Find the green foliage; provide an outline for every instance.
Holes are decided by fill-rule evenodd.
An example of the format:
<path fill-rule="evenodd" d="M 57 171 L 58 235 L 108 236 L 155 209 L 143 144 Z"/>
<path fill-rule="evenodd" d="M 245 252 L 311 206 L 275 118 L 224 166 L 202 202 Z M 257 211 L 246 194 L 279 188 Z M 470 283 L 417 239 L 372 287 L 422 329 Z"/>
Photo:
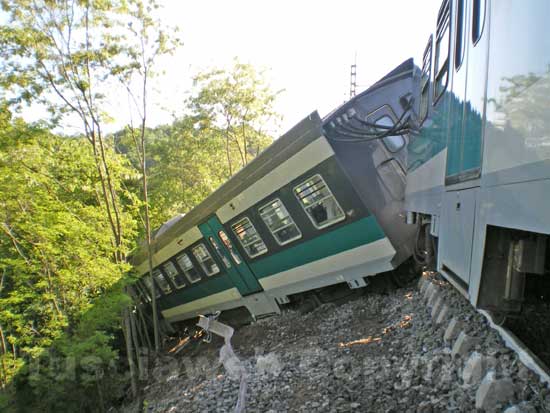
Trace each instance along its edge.
<path fill-rule="evenodd" d="M 104 411 L 111 401 L 119 397 L 129 382 L 120 367 L 122 346 L 121 317 L 131 303 L 124 289 L 131 282 L 124 258 L 142 236 L 139 229 L 145 208 L 143 179 L 144 170 L 150 178 L 150 207 L 153 227 L 157 227 L 177 213 L 189 211 L 272 142 L 268 130 L 275 127 L 278 119 L 272 107 L 277 94 L 270 90 L 262 73 L 236 61 L 232 70 L 214 70 L 196 76 L 186 113 L 170 125 L 146 129 L 147 80 L 154 75 L 154 62 L 159 56 L 171 53 L 179 44 L 172 31 L 150 16 L 158 6 L 154 0 L 97 0 L 91 1 L 1 0 L 1 7 L 10 23 L 0 25 L 0 411 Z M 114 116 L 108 112 L 113 90 L 126 92 L 141 123 L 107 138 L 102 129 Z M 41 123 L 30 125 L 11 114 L 23 105 L 42 104 L 50 116 Z M 51 131 L 76 122 L 81 126 L 74 136 L 58 136 Z"/>
<path fill-rule="evenodd" d="M 231 70 L 213 70 L 196 76 L 191 98 L 187 101 L 187 112 L 171 124 L 145 130 L 148 144 L 147 160 L 152 224 L 157 227 L 178 213 L 188 212 L 274 141 L 267 131 L 277 127 L 279 116 L 275 114 L 273 106 L 277 93 L 271 91 L 265 79 L 265 74 L 257 72 L 252 66 L 235 62 Z M 125 130 L 115 135 L 116 148 L 128 157 L 137 169 L 139 158 L 135 151 L 130 130 Z"/>
<path fill-rule="evenodd" d="M 266 134 L 266 129 L 276 124 L 279 118 L 273 108 L 274 102 L 279 92 L 274 93 L 265 80 L 264 73 L 256 71 L 252 65 L 240 63 L 235 59 L 233 67 L 230 71 L 217 69 L 194 76 L 194 83 L 196 90 L 188 103 L 189 108 L 194 116 L 196 127 L 203 131 L 214 133 L 224 139 L 227 164 L 230 176 L 244 166 L 262 150 L 271 143 L 271 138 Z"/>
<path fill-rule="evenodd" d="M 25 403 L 39 402 L 42 410 L 53 409 L 62 400 L 69 406 L 66 393 L 70 391 L 78 405 L 95 400 L 89 395 L 109 392 L 110 375 L 102 377 L 101 390 L 98 380 L 89 380 L 90 360 L 106 366 L 118 359 L 117 351 L 111 347 L 112 334 L 119 328 L 121 311 L 129 304 L 129 298 L 123 292 L 123 281 L 128 268 L 127 264 L 117 264 L 112 258 L 115 250 L 102 204 L 98 177 L 91 146 L 84 144 L 82 139 L 60 138 L 37 126 L 30 126 L 19 120 L 4 116 L 0 125 L 0 272 L 2 278 L 0 293 L 0 324 L 5 340 L 0 349 L 2 380 L 5 386 L 15 374 Z M 136 176 L 124 159 L 109 150 L 108 157 L 116 187 L 122 194 L 124 178 Z M 122 213 L 123 231 L 132 238 L 136 232 L 136 220 L 130 213 Z M 76 372 L 68 375 L 57 366 L 65 366 L 66 360 L 74 360 L 77 366 Z M 38 365 L 42 367 L 37 374 L 28 369 Z M 131 247 L 131 238 L 124 241 L 127 249 Z"/>

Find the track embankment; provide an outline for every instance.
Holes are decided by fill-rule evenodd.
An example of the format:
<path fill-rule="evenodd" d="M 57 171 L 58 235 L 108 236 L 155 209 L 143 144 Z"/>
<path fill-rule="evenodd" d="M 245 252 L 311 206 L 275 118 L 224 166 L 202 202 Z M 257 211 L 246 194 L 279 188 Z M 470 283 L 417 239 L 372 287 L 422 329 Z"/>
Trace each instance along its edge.
<path fill-rule="evenodd" d="M 291 310 L 236 330 L 232 343 L 235 352 L 245 367 L 247 385 L 245 402 L 246 412 L 334 412 L 365 411 L 376 412 L 503 411 L 509 413 L 550 411 L 550 391 L 545 383 L 522 362 L 517 353 L 508 348 L 498 333 L 489 327 L 487 319 L 472 308 L 468 302 L 449 285 L 437 276 L 424 277 L 414 285 L 381 293 L 368 293 L 360 298 L 341 305 L 325 304 L 306 314 Z M 215 339 L 209 344 L 202 344 L 200 350 L 159 358 L 152 369 L 144 390 L 143 406 L 128 406 L 122 411 L 171 412 L 232 412 L 237 402 L 240 378 L 230 374 L 219 361 L 219 350 L 223 341 Z"/>

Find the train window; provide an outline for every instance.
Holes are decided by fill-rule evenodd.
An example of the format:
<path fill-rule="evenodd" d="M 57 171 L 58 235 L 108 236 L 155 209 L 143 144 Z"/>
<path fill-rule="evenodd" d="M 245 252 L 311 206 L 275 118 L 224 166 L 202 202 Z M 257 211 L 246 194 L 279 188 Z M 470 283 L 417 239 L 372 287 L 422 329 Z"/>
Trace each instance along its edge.
<path fill-rule="evenodd" d="M 276 199 L 263 207 L 259 208 L 259 212 L 264 222 L 279 245 L 285 245 L 297 239 L 301 238 L 302 234 L 290 215 L 284 205 L 279 199 Z"/>
<path fill-rule="evenodd" d="M 184 287 L 185 287 L 185 281 L 183 275 L 179 273 L 175 266 L 173 262 L 167 261 L 163 266 L 165 272 L 168 276 L 171 279 L 178 289 Z"/>
<path fill-rule="evenodd" d="M 435 63 L 434 72 L 435 76 L 434 81 L 434 105 L 446 89 L 448 81 L 449 59 L 449 42 L 450 38 L 449 34 L 450 26 L 450 4 L 449 0 L 445 0 L 440 10 L 438 15 L 436 36 L 435 49 Z"/>
<path fill-rule="evenodd" d="M 225 256 L 221 250 L 220 246 L 218 244 L 214 239 L 213 237 L 209 237 L 209 241 L 216 252 L 218 256 L 222 261 L 226 268 L 231 268 L 231 264 L 229 260 Z"/>
<path fill-rule="evenodd" d="M 294 192 L 312 222 L 317 229 L 324 228 L 345 219 L 345 215 L 342 209 L 321 176 L 317 174 L 307 180 L 294 188 Z"/>
<path fill-rule="evenodd" d="M 171 292 L 171 288 L 168 282 L 164 277 L 162 273 L 159 269 L 155 269 L 153 272 L 153 276 L 157 283 L 161 289 L 165 294 L 169 294 Z"/>
<path fill-rule="evenodd" d="M 218 235 L 221 240 L 225 246 L 229 251 L 235 263 L 235 264 L 239 265 L 242 262 L 240 257 L 233 246 L 233 244 L 226 234 L 223 230 L 218 231 Z"/>
<path fill-rule="evenodd" d="M 218 265 L 217 265 L 204 244 L 201 243 L 192 249 L 193 254 L 206 274 L 210 276 L 220 272 Z"/>
<path fill-rule="evenodd" d="M 486 13 L 486 0 L 473 0 L 472 21 L 472 41 L 474 45 L 476 44 L 481 37 L 485 21 Z"/>
<path fill-rule="evenodd" d="M 429 105 L 429 90 L 431 74 L 432 46 L 432 36 L 430 36 L 428 44 L 425 49 L 423 57 L 423 63 L 421 77 L 420 88 L 420 125 L 427 118 Z"/>
<path fill-rule="evenodd" d="M 194 283 L 200 281 L 201 277 L 199 271 L 195 267 L 189 257 L 186 253 L 182 253 L 175 258 L 178 264 L 183 271 L 189 282 Z"/>
<path fill-rule="evenodd" d="M 454 65 L 457 72 L 462 63 L 464 57 L 465 45 L 464 37 L 465 9 L 465 0 L 457 0 L 456 7 L 457 5 L 456 22 L 455 45 L 455 53 L 454 57 L 455 63 Z"/>
<path fill-rule="evenodd" d="M 236 223 L 232 225 L 232 229 L 243 247 L 251 258 L 258 256 L 267 252 L 267 248 L 254 226 L 248 217 L 244 217 Z"/>
<path fill-rule="evenodd" d="M 391 153 L 396 152 L 403 148 L 405 144 L 405 141 L 402 135 L 391 135 L 381 138 L 384 144 Z M 376 120 L 374 123 L 377 125 L 389 127 L 393 127 L 395 124 L 392 118 L 388 115 L 384 115 Z M 384 129 L 379 131 L 382 132 L 387 131 Z"/>

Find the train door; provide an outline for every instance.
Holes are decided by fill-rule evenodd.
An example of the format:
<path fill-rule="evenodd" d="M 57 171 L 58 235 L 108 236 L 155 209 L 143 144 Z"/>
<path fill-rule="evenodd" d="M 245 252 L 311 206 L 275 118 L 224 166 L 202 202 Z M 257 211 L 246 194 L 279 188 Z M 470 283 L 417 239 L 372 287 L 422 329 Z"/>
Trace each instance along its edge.
<path fill-rule="evenodd" d="M 455 25 L 453 55 L 454 59 L 452 82 L 451 107 L 445 184 L 450 185 L 475 179 L 480 176 L 482 154 L 482 127 L 483 121 L 488 59 L 488 40 L 487 31 L 484 27 L 486 18 L 486 0 L 456 0 L 454 18 Z"/>
<path fill-rule="evenodd" d="M 401 201 L 404 199 L 406 178 L 405 179 L 406 157 L 405 149 L 406 141 L 403 135 L 391 135 L 385 137 L 380 140 L 381 144 L 373 154 L 373 160 L 375 164 L 379 179 L 382 185 L 391 196 L 393 200 Z M 397 116 L 389 104 L 385 104 L 367 115 L 366 121 L 378 125 L 382 128 L 389 128 L 394 127 L 398 119 Z M 388 129 L 381 129 L 381 133 Z"/>
<path fill-rule="evenodd" d="M 262 291 L 262 288 L 248 266 L 232 243 L 225 230 L 216 216 L 212 216 L 205 222 L 199 225 L 199 229 L 214 251 L 222 262 L 230 278 L 242 296 L 248 295 Z"/>
<path fill-rule="evenodd" d="M 487 69 L 487 36 L 482 37 L 485 14 L 485 0 L 456 0 L 453 15 L 453 38 L 451 44 L 453 63 L 449 68 L 452 72 L 451 91 L 451 109 L 449 115 L 449 128 L 445 182 L 446 188 L 441 212 L 440 263 L 440 269 L 452 277 L 466 294 L 469 283 L 476 210 L 476 204 L 479 182 L 475 179 L 479 178 L 481 165 L 482 127 Z"/>
<path fill-rule="evenodd" d="M 467 46 L 465 39 L 468 23 L 467 15 L 468 9 L 468 0 L 456 0 L 454 3 L 453 18 L 452 23 L 453 27 L 451 40 L 452 62 L 448 62 L 451 79 L 451 85 L 449 121 L 445 185 L 450 185 L 459 181 L 462 173 L 462 159 L 464 131 L 464 113 L 466 105 L 467 57 L 466 52 Z"/>

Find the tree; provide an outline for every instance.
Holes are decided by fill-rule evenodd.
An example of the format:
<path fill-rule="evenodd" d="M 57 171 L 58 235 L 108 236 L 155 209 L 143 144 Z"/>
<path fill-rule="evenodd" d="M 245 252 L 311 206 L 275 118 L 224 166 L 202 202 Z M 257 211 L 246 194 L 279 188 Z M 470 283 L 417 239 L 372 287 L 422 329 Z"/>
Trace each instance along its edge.
<path fill-rule="evenodd" d="M 225 144 L 225 150 L 228 173 L 228 178 L 243 167 L 272 141 L 266 132 L 266 128 L 273 127 L 279 119 L 273 107 L 276 97 L 280 92 L 272 92 L 265 79 L 263 72 L 259 73 L 249 64 L 240 63 L 235 59 L 233 68 L 229 71 L 217 69 L 198 75 L 194 77 L 195 93 L 188 102 L 188 106 L 195 118 L 197 128 L 208 133 L 211 131 L 222 136 Z"/>
<path fill-rule="evenodd" d="M 45 360 L 65 361 L 71 358 L 76 361 L 97 359 L 106 364 L 117 359 L 116 351 L 111 346 L 114 325 L 120 322 L 120 309 L 128 304 L 128 297 L 122 294 L 119 285 L 129 267 L 112 260 L 116 247 L 108 230 L 109 222 L 104 213 L 101 197 L 101 189 L 92 148 L 75 139 L 60 138 L 39 125 L 28 125 L 20 119 L 12 119 L 6 109 L 0 118 L 0 271 L 1 278 L 0 299 L 0 377 L 4 386 L 9 387 L 15 377 L 19 377 L 19 386 L 29 390 L 23 398 L 25 404 L 40 403 L 36 410 L 47 411 L 75 399 L 82 405 L 96 403 L 97 395 L 110 394 L 110 379 L 116 376 L 90 378 L 86 376 L 63 377 L 62 370 Z M 134 196 L 123 191 L 123 180 L 135 176 L 125 160 L 111 151 L 106 151 L 106 159 L 112 174 L 113 185 L 122 198 Z M 131 237 L 136 233 L 135 219 L 125 212 L 121 217 L 122 230 Z M 43 364 L 39 376 L 28 371 L 28 366 Z"/>
<path fill-rule="evenodd" d="M 131 92 L 133 74 L 138 73 L 145 79 L 143 91 L 155 57 L 172 52 L 170 38 L 160 27 L 160 23 L 150 18 L 148 14 L 158 7 L 155 1 L 137 0 L 67 0 L 62 2 L 19 0 L 2 0 L 2 8 L 10 17 L 9 24 L 0 26 L 1 85 L 9 91 L 10 103 L 19 108 L 22 104 L 40 103 L 50 112 L 52 124 L 66 127 L 76 120 L 80 125 L 76 131 L 86 138 L 93 148 L 95 164 L 101 185 L 102 202 L 109 221 L 114 243 L 117 247 L 114 258 L 115 262 L 122 262 L 129 245 L 122 231 L 120 200 L 114 186 L 106 155 L 109 145 L 105 138 L 104 127 L 111 119 L 109 101 L 114 95 L 108 91 L 119 88 Z M 147 46 L 152 46 L 154 53 L 147 55 Z"/>
<path fill-rule="evenodd" d="M 110 122 L 109 109 L 109 90 L 119 87 L 126 91 L 136 104 L 141 121 L 138 129 L 145 130 L 147 79 L 151 76 L 154 58 L 172 51 L 170 38 L 161 27 L 160 23 L 149 16 L 158 6 L 154 0 L 68 0 L 61 2 L 50 1 L 4 0 L 1 7 L 10 17 L 9 24 L 0 26 L 1 85 L 9 90 L 10 104 L 17 108 L 24 104 L 41 104 L 50 112 L 52 125 L 65 127 L 76 120 L 80 125 L 76 134 L 85 138 L 91 145 L 96 174 L 100 187 L 100 201 L 110 229 L 112 245 L 112 262 L 123 268 L 127 251 L 131 249 L 134 233 L 124 233 L 126 216 L 133 210 L 133 205 L 128 206 L 110 159 L 111 146 L 104 133 L 106 123 Z M 133 92 L 135 74 L 141 76 L 142 106 L 135 99 L 138 94 Z M 149 232 L 146 190 L 146 175 L 142 174 L 145 202 L 147 232 Z M 143 138 L 139 148 L 145 149 Z"/>
<path fill-rule="evenodd" d="M 80 132 L 91 144 L 101 189 L 104 210 L 109 222 L 115 248 L 113 259 L 117 264 L 124 262 L 131 238 L 123 234 L 121 198 L 116 188 L 106 154 L 109 149 L 104 133 L 105 124 L 109 121 L 108 108 L 109 88 L 121 87 L 127 92 L 140 119 L 137 131 L 131 123 L 129 130 L 135 139 L 137 153 L 141 154 L 142 190 L 146 239 L 150 246 L 149 204 L 147 193 L 147 179 L 145 167 L 145 133 L 147 106 L 147 87 L 155 58 L 172 51 L 178 44 L 151 15 L 158 5 L 154 0 L 68 0 L 63 2 L 16 0 L 3 0 L 2 7 L 10 16 L 10 25 L 0 27 L 0 56 L 4 57 L 2 84 L 10 89 L 14 96 L 12 104 L 37 101 L 46 107 L 52 115 L 52 121 L 58 125 L 67 113 L 81 122 Z M 155 348 L 159 348 L 159 340 L 155 297 L 152 304 L 154 316 Z M 137 76 L 138 92 L 134 91 Z"/>
<path fill-rule="evenodd" d="M 156 228 L 177 214 L 188 212 L 224 183 L 245 163 L 249 162 L 273 141 L 269 130 L 276 128 L 279 117 L 272 108 L 278 93 L 270 89 L 262 73 L 257 73 L 253 67 L 236 63 L 236 68 L 229 70 L 214 70 L 195 76 L 205 81 L 197 81 L 184 113 L 170 124 L 145 129 L 145 138 L 148 143 L 148 152 L 145 162 L 149 178 L 151 227 Z M 118 151 L 126 156 L 139 168 L 142 159 L 136 151 L 134 140 L 129 130 L 124 130 L 115 134 L 114 140 Z M 235 114 L 238 107 L 249 114 L 245 117 L 235 115 L 229 129 L 221 116 L 222 109 L 231 105 Z M 238 103 L 235 97 L 248 95 L 255 98 Z M 247 147 L 246 158 L 241 155 L 243 147 Z M 239 82 L 233 82 L 232 78 L 240 78 Z M 225 84 L 223 91 L 220 83 Z"/>
<path fill-rule="evenodd" d="M 158 7 L 154 1 L 147 6 L 140 0 L 136 0 L 130 7 L 128 27 L 135 40 L 135 44 L 129 48 L 133 51 L 132 55 L 137 62 L 130 65 L 131 70 L 120 72 L 119 79 L 124 85 L 131 99 L 131 107 L 139 119 L 137 129 L 132 122 L 128 126 L 128 132 L 132 138 L 139 163 L 138 169 L 141 173 L 142 182 L 143 218 L 146 244 L 148 249 L 148 261 L 150 285 L 154 287 L 151 236 L 151 230 L 146 161 L 146 132 L 148 103 L 147 99 L 149 78 L 154 75 L 153 67 L 156 59 L 161 55 L 170 53 L 180 45 L 179 39 L 169 36 L 161 28 L 161 21 L 152 19 L 149 13 L 152 7 Z M 159 351 L 160 341 L 156 297 L 156 292 L 151 290 L 153 319 L 154 341 L 155 351 Z M 138 96 L 132 89 L 133 81 L 139 85 Z M 126 328 L 128 337 L 130 328 Z M 125 326 L 130 326 L 127 319 Z M 132 369 L 132 361 L 129 365 Z M 128 352 L 132 349 L 128 347 Z"/>

